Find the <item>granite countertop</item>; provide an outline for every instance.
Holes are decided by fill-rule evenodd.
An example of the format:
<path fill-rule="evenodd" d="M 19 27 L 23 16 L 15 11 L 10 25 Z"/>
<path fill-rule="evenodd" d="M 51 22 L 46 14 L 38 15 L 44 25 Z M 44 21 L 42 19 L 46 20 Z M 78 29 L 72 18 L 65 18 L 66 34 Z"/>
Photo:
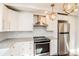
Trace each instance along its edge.
<path fill-rule="evenodd" d="M 11 40 L 22 41 L 33 41 L 33 37 L 25 37 L 23 38 L 8 38 L 6 39 Z"/>
<path fill-rule="evenodd" d="M 52 36 L 48 36 L 49 39 L 52 40 L 56 40 L 58 39 Z"/>
<path fill-rule="evenodd" d="M 23 42 L 30 41 L 34 41 L 33 38 L 34 37 L 26 37 L 22 38 L 7 38 L 4 40 L 0 41 L 1 42 L 10 41 L 14 41 Z"/>

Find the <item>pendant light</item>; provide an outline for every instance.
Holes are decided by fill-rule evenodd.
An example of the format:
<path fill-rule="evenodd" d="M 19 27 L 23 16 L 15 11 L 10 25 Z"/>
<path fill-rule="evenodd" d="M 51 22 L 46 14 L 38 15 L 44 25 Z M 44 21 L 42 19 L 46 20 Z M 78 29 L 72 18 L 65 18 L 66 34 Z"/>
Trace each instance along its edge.
<path fill-rule="evenodd" d="M 62 5 L 63 9 L 62 10 L 66 13 L 61 12 L 62 16 L 64 14 L 68 14 L 66 15 L 71 14 L 78 11 L 78 7 L 77 3 L 63 3 Z M 48 16 L 50 20 L 54 20 L 54 19 L 58 16 L 56 15 L 61 13 L 54 12 L 55 7 L 54 9 L 55 4 L 51 4 L 52 10 L 51 12 L 46 12 L 48 11 L 44 12 L 47 14 L 47 18 Z"/>
<path fill-rule="evenodd" d="M 70 14 L 78 11 L 78 7 L 77 3 L 64 3 L 63 6 L 63 10 L 66 14 Z"/>
<path fill-rule="evenodd" d="M 54 4 L 51 4 L 52 10 L 53 11 L 49 14 L 49 18 L 52 20 L 54 20 L 56 17 L 57 13 L 55 12 L 54 11 Z"/>

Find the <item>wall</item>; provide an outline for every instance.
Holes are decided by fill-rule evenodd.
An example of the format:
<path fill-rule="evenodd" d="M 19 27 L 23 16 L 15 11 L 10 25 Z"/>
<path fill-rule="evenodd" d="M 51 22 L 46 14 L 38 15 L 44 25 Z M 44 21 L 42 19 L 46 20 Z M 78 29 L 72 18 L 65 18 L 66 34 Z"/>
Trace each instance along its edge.
<path fill-rule="evenodd" d="M 53 31 L 48 31 L 47 32 L 46 27 L 34 27 L 33 36 L 52 36 L 53 38 Z"/>
<path fill-rule="evenodd" d="M 79 42 L 78 44 L 79 38 L 79 17 L 76 17 L 76 33 L 77 37 L 76 35 L 78 41 L 77 42 L 77 47 L 79 47 Z"/>
<path fill-rule="evenodd" d="M 76 16 L 76 43 L 75 41 L 76 45 L 75 43 L 76 48 L 76 52 L 79 56 L 79 16 Z"/>

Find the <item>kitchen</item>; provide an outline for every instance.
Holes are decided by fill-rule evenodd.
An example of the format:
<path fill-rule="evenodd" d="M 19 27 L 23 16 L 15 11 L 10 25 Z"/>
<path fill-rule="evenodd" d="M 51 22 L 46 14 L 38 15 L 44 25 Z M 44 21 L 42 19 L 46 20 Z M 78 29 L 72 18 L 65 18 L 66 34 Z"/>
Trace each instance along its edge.
<path fill-rule="evenodd" d="M 0 55 L 3 56 L 34 56 L 39 55 L 36 53 L 40 53 L 40 50 L 42 49 L 38 49 L 37 50 L 36 45 L 34 41 L 34 37 L 41 37 L 43 41 L 43 39 L 48 39 L 51 40 L 47 42 L 50 42 L 46 47 L 44 45 L 43 48 L 51 47 L 48 49 L 47 48 L 47 53 L 48 51 L 50 52 L 43 55 L 46 55 L 51 56 L 58 55 L 58 35 L 57 37 L 58 33 L 58 29 L 57 24 L 58 24 L 58 20 L 62 20 L 63 22 L 63 20 L 68 21 L 68 22 L 70 25 L 70 34 L 69 32 L 70 36 L 70 48 L 69 46 L 70 50 L 69 49 L 70 55 L 74 55 L 73 54 L 75 55 L 76 52 L 75 52 L 78 47 L 78 41 L 77 43 L 78 36 L 78 32 L 77 32 L 78 30 L 76 26 L 78 25 L 78 16 L 71 14 L 73 15 L 66 15 L 58 14 L 55 19 L 51 20 L 46 16 L 45 18 L 46 12 L 47 9 L 49 12 L 49 8 L 51 11 L 51 3 L 44 4 L 42 3 L 38 3 L 40 4 L 36 3 L 36 4 L 32 3 L 28 3 L 22 4 L 23 3 L 15 4 L 17 3 L 13 4 L 12 3 L 8 4 L 10 3 L 6 3 L 4 4 L 0 4 Z M 63 12 L 65 11 L 61 11 L 61 10 L 60 6 L 61 7 L 62 4 L 55 4 L 54 8 L 56 11 L 57 12 Z M 43 20 L 39 20 L 39 19 L 43 18 L 43 19 L 44 20 L 43 23 L 41 23 L 42 22 L 42 21 Z M 41 22 L 39 24 L 38 22 L 40 21 L 41 21 Z M 43 53 L 39 54 L 42 55 L 42 54 Z M 59 9 L 60 7 L 60 10 Z"/>

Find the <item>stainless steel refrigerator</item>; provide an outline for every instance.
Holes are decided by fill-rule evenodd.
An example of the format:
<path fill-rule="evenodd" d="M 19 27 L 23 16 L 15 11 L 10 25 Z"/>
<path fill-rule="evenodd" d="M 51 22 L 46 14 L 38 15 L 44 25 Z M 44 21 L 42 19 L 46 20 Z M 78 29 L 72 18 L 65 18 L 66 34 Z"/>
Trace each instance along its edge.
<path fill-rule="evenodd" d="M 63 55 L 61 56 L 68 55 L 69 55 L 69 47 L 70 35 L 69 37 L 70 29 L 70 24 L 66 21 L 62 20 L 58 20 L 58 55 Z"/>

